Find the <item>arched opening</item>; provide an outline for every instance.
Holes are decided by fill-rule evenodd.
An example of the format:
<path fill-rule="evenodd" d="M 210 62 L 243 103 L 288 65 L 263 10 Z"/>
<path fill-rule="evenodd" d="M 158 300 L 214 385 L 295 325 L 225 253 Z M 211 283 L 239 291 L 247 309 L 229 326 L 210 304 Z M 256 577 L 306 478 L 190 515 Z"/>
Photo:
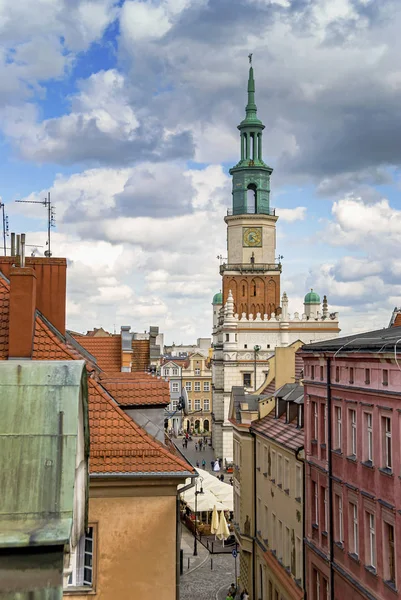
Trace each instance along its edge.
<path fill-rule="evenodd" d="M 242 294 L 244 297 L 246 293 L 246 289 L 244 283 L 242 286 Z"/>
<path fill-rule="evenodd" d="M 195 421 L 195 431 L 199 433 L 200 429 L 200 421 L 201 420 L 197 419 Z"/>
<path fill-rule="evenodd" d="M 256 296 L 257 290 L 257 288 L 255 280 L 252 280 L 251 285 L 251 296 Z"/>
<path fill-rule="evenodd" d="M 209 420 L 207 419 L 204 420 L 203 428 L 205 432 L 208 432 L 209 430 Z"/>
<path fill-rule="evenodd" d="M 247 186 L 247 213 L 256 213 L 257 211 L 257 188 L 255 184 L 252 183 Z"/>

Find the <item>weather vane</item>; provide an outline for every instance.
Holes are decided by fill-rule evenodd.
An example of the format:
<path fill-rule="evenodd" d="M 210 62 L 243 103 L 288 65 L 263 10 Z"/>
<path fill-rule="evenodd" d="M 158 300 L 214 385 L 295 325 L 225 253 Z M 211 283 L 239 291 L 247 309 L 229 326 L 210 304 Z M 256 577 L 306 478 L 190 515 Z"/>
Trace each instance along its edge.
<path fill-rule="evenodd" d="M 251 66 L 252 64 L 252 59 L 253 53 L 250 53 L 248 56 L 249 62 Z"/>

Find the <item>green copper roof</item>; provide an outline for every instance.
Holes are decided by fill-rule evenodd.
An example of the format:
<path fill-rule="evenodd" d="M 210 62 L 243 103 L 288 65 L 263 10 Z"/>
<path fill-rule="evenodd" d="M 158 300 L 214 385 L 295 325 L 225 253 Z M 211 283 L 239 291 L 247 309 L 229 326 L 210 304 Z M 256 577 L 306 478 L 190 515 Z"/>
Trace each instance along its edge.
<path fill-rule="evenodd" d="M 311 291 L 306 294 L 304 300 L 304 304 L 320 304 L 320 298 L 318 294 L 311 289 Z"/>
<path fill-rule="evenodd" d="M 87 459 L 89 449 L 87 401 L 87 381 L 84 361 L 41 361 L 16 360 L 0 362 L 0 487 L 1 491 L 0 514 L 0 548 L 56 545 L 61 546 L 67 543 L 70 537 L 73 517 L 75 480 L 79 425 L 84 423 L 84 453 Z"/>
<path fill-rule="evenodd" d="M 221 304 L 223 303 L 223 299 L 222 294 L 223 293 L 219 292 L 214 295 L 212 303 L 213 305 L 217 304 Z"/>
<path fill-rule="evenodd" d="M 240 124 L 239 128 L 246 126 L 256 126 L 264 128 L 263 123 L 258 119 L 257 114 L 257 107 L 255 101 L 255 84 L 253 68 L 252 65 L 249 70 L 248 86 L 247 90 L 248 94 L 248 101 L 246 107 L 246 116 L 244 120 Z"/>

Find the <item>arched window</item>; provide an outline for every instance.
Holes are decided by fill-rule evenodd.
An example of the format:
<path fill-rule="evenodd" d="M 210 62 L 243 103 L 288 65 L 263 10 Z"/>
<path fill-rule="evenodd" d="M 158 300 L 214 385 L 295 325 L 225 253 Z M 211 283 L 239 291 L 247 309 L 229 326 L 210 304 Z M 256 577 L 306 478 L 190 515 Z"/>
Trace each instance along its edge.
<path fill-rule="evenodd" d="M 246 292 L 245 284 L 243 284 L 242 287 L 242 295 L 245 296 Z"/>
<path fill-rule="evenodd" d="M 247 213 L 256 213 L 257 211 L 257 188 L 255 184 L 252 183 L 247 186 Z"/>
<path fill-rule="evenodd" d="M 251 294 L 252 296 L 256 296 L 256 289 L 257 289 L 255 280 L 252 280 L 251 285 Z"/>
<path fill-rule="evenodd" d="M 204 420 L 203 428 L 205 432 L 208 431 L 209 431 L 209 420 L 207 419 Z"/>

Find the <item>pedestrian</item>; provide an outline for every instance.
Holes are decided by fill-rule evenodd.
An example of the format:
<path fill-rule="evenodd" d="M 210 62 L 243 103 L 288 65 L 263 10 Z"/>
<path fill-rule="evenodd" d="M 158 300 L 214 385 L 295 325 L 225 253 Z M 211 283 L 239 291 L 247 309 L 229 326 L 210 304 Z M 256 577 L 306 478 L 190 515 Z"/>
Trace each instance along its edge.
<path fill-rule="evenodd" d="M 220 470 L 222 467 L 222 458 L 220 458 L 218 459 Z"/>
<path fill-rule="evenodd" d="M 199 468 L 200 466 L 198 459 L 196 462 L 196 467 Z"/>
<path fill-rule="evenodd" d="M 224 474 L 222 473 L 220 477 L 220 479 L 223 483 L 224 481 Z"/>
<path fill-rule="evenodd" d="M 195 450 L 198 451 L 198 444 L 199 443 L 195 442 Z"/>
<path fill-rule="evenodd" d="M 246 588 L 245 588 L 242 593 L 241 596 L 241 600 L 249 600 L 249 595 Z"/>
<path fill-rule="evenodd" d="M 204 458 L 202 461 L 202 468 L 205 469 L 206 467 L 206 462 Z"/>
<path fill-rule="evenodd" d="M 229 589 L 229 593 L 230 593 L 232 598 L 235 598 L 236 591 L 236 587 L 235 583 L 232 583 Z"/>
<path fill-rule="evenodd" d="M 185 439 L 185 448 L 189 447 L 188 446 L 188 439 Z"/>
<path fill-rule="evenodd" d="M 213 471 L 214 465 L 214 461 L 212 461 L 214 460 L 210 461 L 211 466 L 211 470 Z"/>
<path fill-rule="evenodd" d="M 233 485 L 233 477 L 230 477 L 229 482 L 232 487 Z"/>
<path fill-rule="evenodd" d="M 199 450 L 202 451 L 202 449 L 203 443 L 201 438 L 199 441 Z"/>
<path fill-rule="evenodd" d="M 183 438 L 182 443 L 184 449 L 185 447 L 185 438 Z"/>

